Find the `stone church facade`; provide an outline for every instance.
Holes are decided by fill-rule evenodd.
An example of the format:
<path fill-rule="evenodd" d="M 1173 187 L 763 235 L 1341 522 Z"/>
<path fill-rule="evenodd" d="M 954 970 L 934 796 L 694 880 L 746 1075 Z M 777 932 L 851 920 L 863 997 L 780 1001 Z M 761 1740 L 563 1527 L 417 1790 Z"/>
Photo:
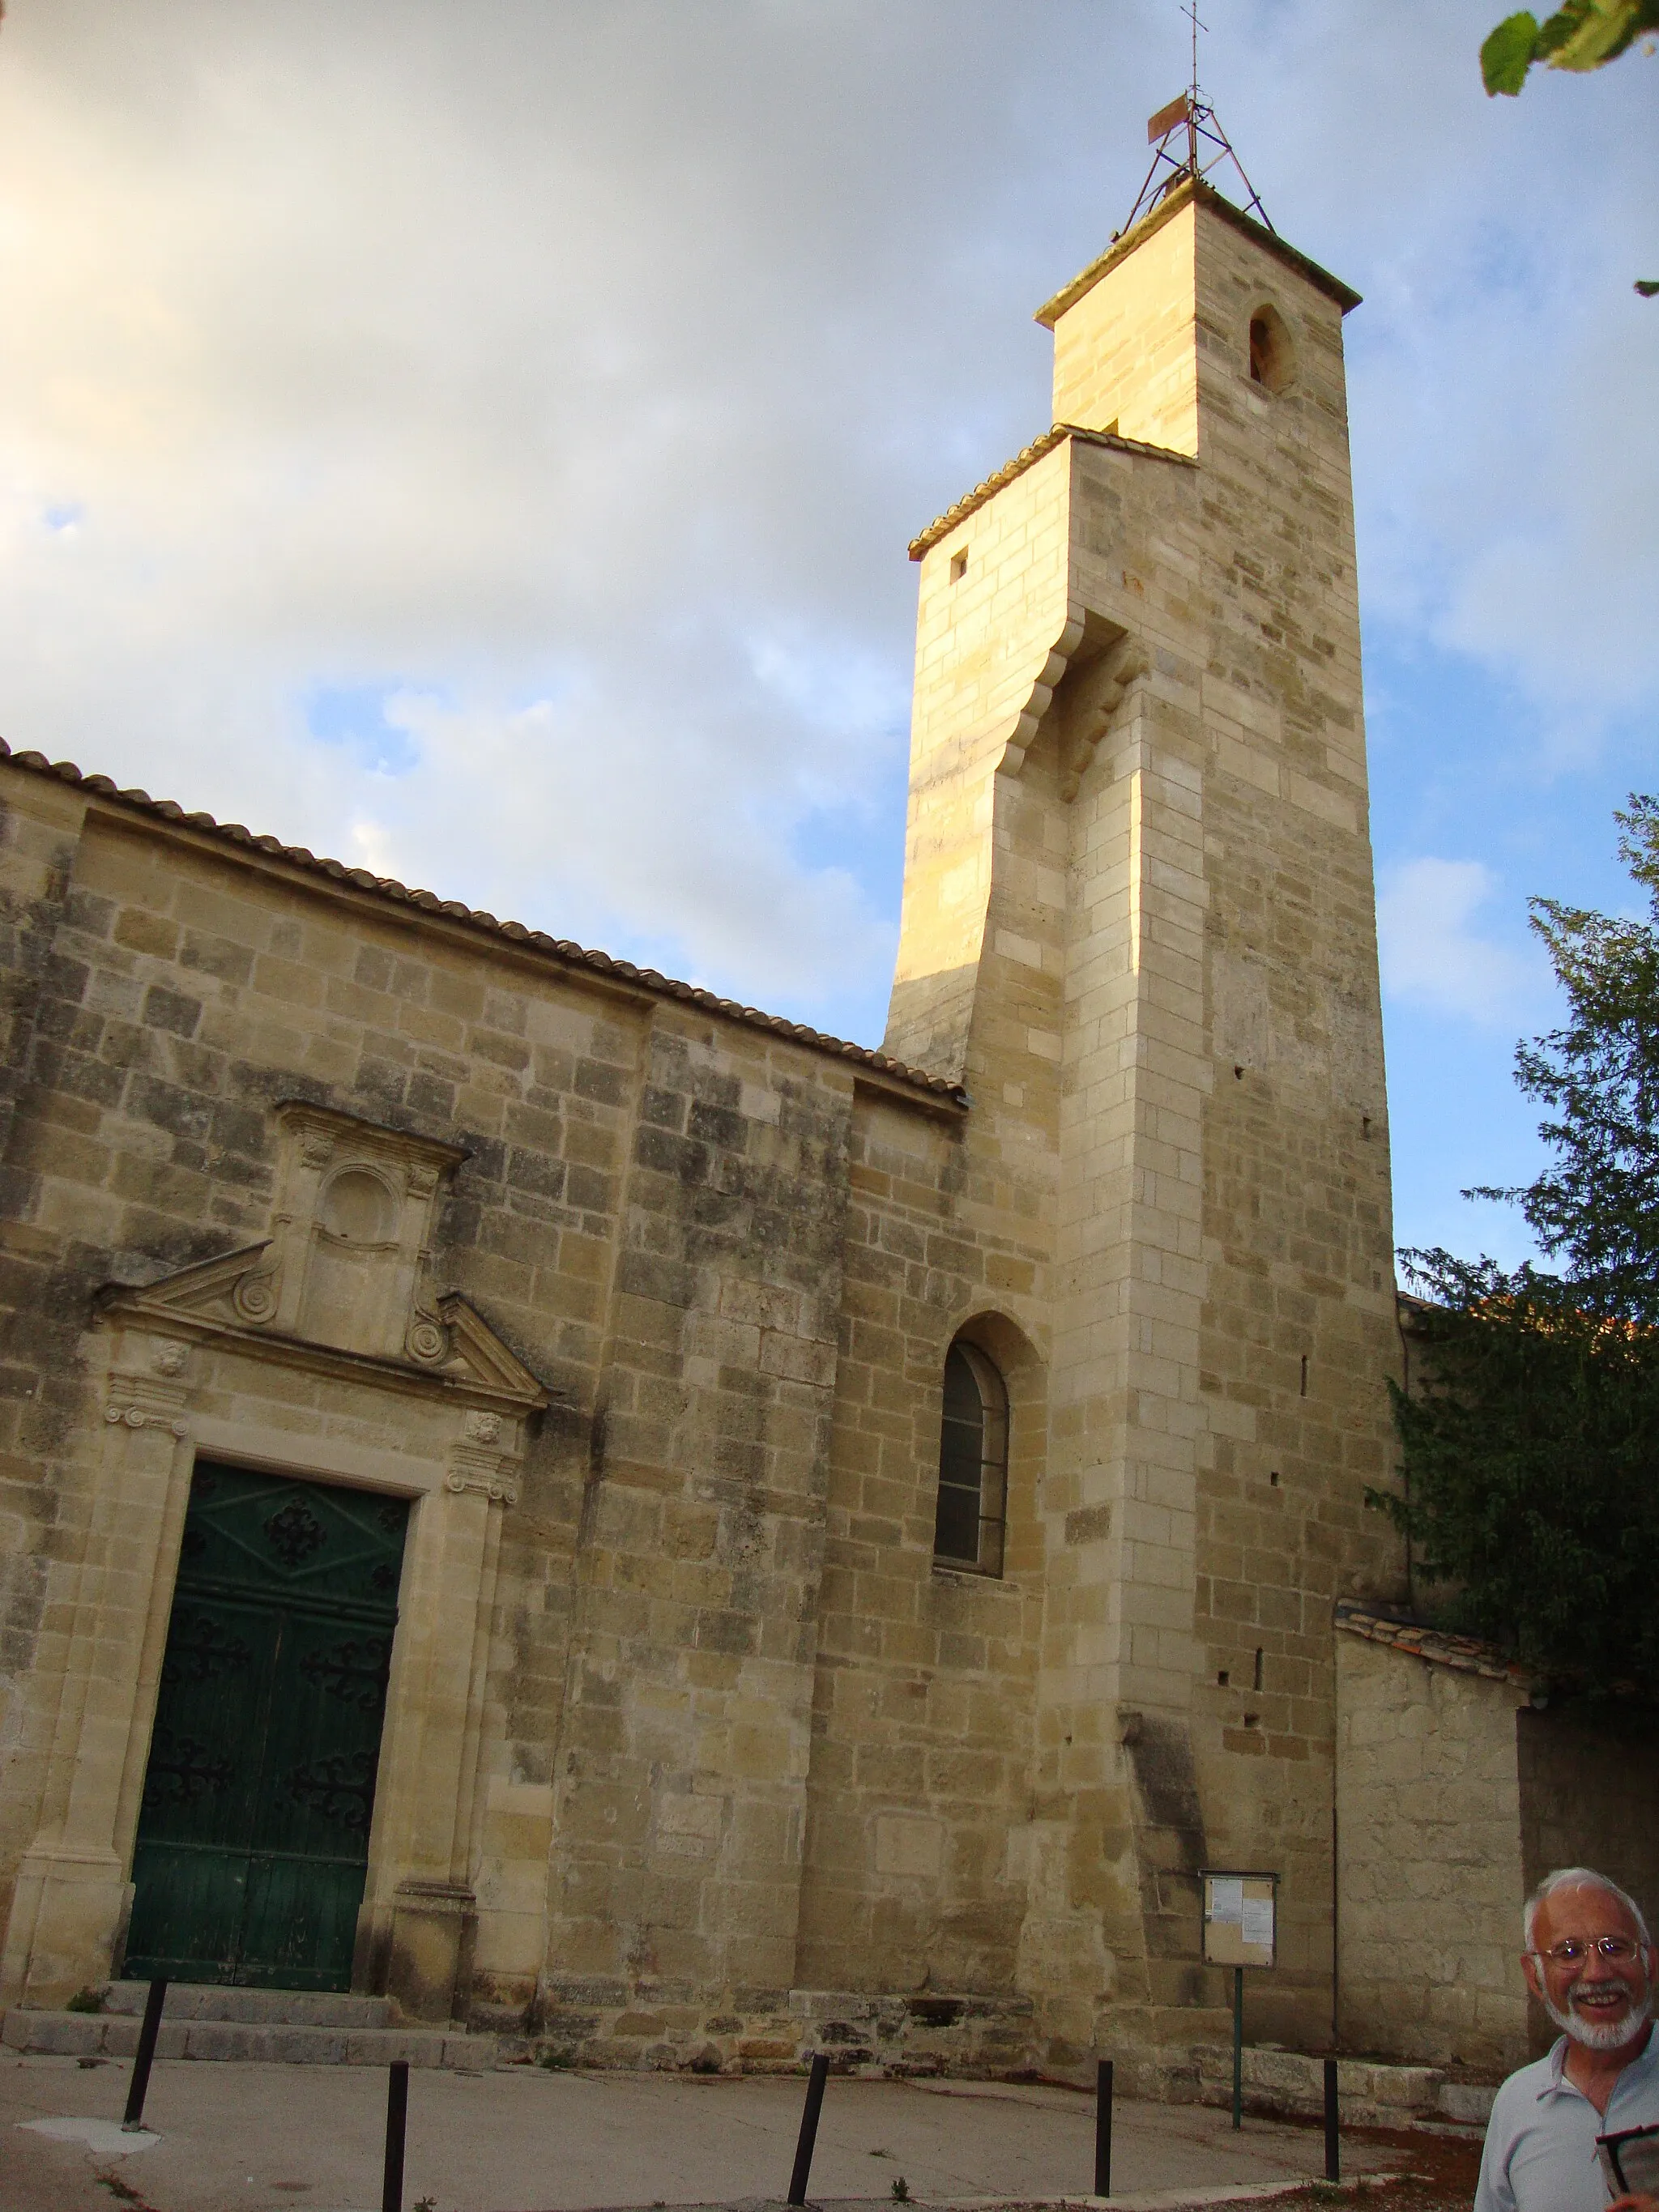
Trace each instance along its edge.
<path fill-rule="evenodd" d="M 1227 1986 L 1200 1959 L 1200 1868 L 1279 1875 L 1279 1963 L 1252 1984 L 1254 2032 L 1313 2048 L 1334 2017 L 1335 1603 L 1400 1595 L 1397 1541 L 1364 1497 L 1393 1464 L 1384 1380 L 1398 1357 L 1341 325 L 1354 294 L 1201 185 L 1184 185 L 1041 312 L 1055 337 L 1054 427 L 923 533 L 904 910 L 888 1038 L 872 1053 L 22 753 L 0 763 L 5 958 L 0 1873 L 4 2003 L 49 2008 L 121 1971 L 388 1992 L 408 2018 L 510 2026 L 589 2062 L 781 2065 L 817 2039 L 911 2063 L 1063 2068 L 1213 2033 Z"/>

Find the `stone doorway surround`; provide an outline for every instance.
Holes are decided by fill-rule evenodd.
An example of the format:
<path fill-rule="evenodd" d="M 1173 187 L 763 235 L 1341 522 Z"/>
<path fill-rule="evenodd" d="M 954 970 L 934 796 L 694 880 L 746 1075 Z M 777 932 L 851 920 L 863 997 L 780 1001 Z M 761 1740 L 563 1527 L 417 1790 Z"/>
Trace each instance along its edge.
<path fill-rule="evenodd" d="M 430 1232 L 441 1186 L 465 1156 L 459 1149 L 296 1102 L 280 1106 L 282 1164 L 270 1238 L 141 1288 L 106 1291 L 84 1342 L 104 1411 L 77 1554 L 59 1565 L 58 1664 L 44 1674 L 34 1722 L 52 1744 L 41 1826 L 21 1868 L 0 1968 L 0 2002 L 50 2007 L 118 1972 L 131 1893 L 130 1871 L 192 1468 L 201 1455 L 410 1498 L 411 1506 L 352 1987 L 388 1995 L 406 2018 L 447 2021 L 465 2002 L 477 1903 L 471 1886 L 486 1680 L 502 1513 L 515 1501 L 527 1422 L 550 1402 L 546 1389 L 464 1299 L 430 1291 Z"/>

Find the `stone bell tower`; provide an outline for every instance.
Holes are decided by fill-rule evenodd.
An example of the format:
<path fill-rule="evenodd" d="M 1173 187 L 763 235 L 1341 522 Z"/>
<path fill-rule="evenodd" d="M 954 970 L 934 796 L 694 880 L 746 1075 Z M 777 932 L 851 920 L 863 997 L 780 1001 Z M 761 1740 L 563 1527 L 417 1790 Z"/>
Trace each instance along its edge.
<path fill-rule="evenodd" d="M 1329 2029 L 1333 1948 L 1334 1600 L 1395 1589 L 1395 1540 L 1363 1496 L 1392 1464 L 1385 1379 L 1395 1358 L 1391 1210 L 1341 329 L 1354 292 L 1190 176 L 1039 312 L 1054 336 L 1054 426 L 916 540 L 921 586 L 903 927 L 885 1048 L 966 1084 L 969 1176 L 1029 1189 L 1051 1254 L 1041 1314 L 1048 1360 L 1042 1638 L 1018 1980 L 1036 2002 L 1053 2055 L 1191 2039 L 1194 2008 L 1224 2002 L 1222 1976 L 1200 1966 L 1199 1868 L 1264 1869 L 1280 1875 L 1279 1967 L 1252 1990 L 1253 2033 L 1308 2041 Z"/>

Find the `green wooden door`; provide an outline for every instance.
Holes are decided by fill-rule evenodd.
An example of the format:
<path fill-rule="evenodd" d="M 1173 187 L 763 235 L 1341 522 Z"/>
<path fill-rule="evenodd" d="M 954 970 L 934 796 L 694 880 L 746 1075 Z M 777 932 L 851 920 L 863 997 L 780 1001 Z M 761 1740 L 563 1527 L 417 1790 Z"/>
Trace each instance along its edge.
<path fill-rule="evenodd" d="M 408 1503 L 198 1461 L 192 1480 L 139 1823 L 125 1971 L 129 1975 L 312 1990 L 348 1990 L 367 1856 Z"/>

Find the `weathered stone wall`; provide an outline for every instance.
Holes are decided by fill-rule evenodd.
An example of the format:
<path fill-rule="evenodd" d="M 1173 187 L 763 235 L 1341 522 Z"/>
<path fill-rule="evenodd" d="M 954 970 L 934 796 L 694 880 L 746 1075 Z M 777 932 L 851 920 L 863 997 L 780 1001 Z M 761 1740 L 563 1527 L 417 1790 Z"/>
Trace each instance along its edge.
<path fill-rule="evenodd" d="M 1014 1833 L 1023 1823 L 1043 1595 L 1044 1543 L 1038 1509 L 1047 1425 L 1042 1352 L 1006 1316 L 1028 1309 L 1039 1232 L 976 1170 L 959 1130 L 874 1103 L 855 1115 L 811 1784 L 808 1854 L 796 1980 L 809 1990 L 1009 1993 L 1026 1899 Z M 943 1364 L 951 1340 L 963 1327 L 994 1358 L 1010 1387 L 1012 1446 L 1006 1554 L 1000 1579 L 934 1564 L 933 1546 Z"/>
<path fill-rule="evenodd" d="M 925 536 L 908 855 L 940 857 L 960 927 L 947 943 L 935 898 L 908 894 L 890 1040 L 915 1035 L 917 1008 L 966 1006 L 967 1155 L 1030 1194 L 1050 1427 L 1041 1508 L 1046 1557 L 1029 1820 L 1009 1826 L 1028 1884 L 1016 1985 L 1034 1994 L 1049 2062 L 1079 2064 L 1100 2044 L 1164 2045 L 1227 1993 L 1200 1965 L 1198 1870 L 1207 1863 L 1280 1873 L 1280 1965 L 1257 1992 L 1258 2033 L 1310 2044 L 1330 2033 L 1334 1597 L 1396 1589 L 1400 1546 L 1363 1497 L 1392 1465 L 1384 1377 L 1395 1363 L 1389 1177 L 1340 325 L 1350 295 L 1199 195 L 1186 194 L 1042 312 L 1056 332 L 1055 415 L 1089 431 L 1037 449 Z M 1290 383 L 1272 393 L 1249 379 L 1249 325 L 1272 304 L 1291 342 Z M 988 608 L 1005 638 L 1006 684 L 993 704 L 982 634 Z M 1054 518 L 1065 519 L 1065 574 L 1051 574 Z M 996 601 L 1023 559 L 1031 588 Z"/>
<path fill-rule="evenodd" d="M 1009 483 L 994 501 L 923 561 L 919 599 L 902 928 L 884 1048 L 907 1062 L 957 1078 L 965 1065 L 971 1026 L 982 1016 L 981 961 L 1001 949 L 986 930 L 997 854 L 997 775 L 1030 740 L 1079 635 L 1066 553 L 1068 449 L 1059 446 Z"/>
<path fill-rule="evenodd" d="M 277 1138 L 272 1104 L 297 1095 L 386 1125 L 453 1136 L 467 1151 L 439 1230 L 436 1275 L 477 1302 L 568 1401 L 569 1413 L 545 1423 L 526 1467 L 523 1524 L 510 1536 L 500 1627 L 520 1659 L 501 1699 L 502 1733 L 491 1757 L 483 1857 L 492 1864 L 517 1831 L 534 1864 L 546 1856 L 549 1747 L 559 1728 L 568 1573 L 603 1335 L 605 1256 L 615 1240 L 638 1019 L 598 998 L 549 998 L 510 957 L 486 956 L 432 925 L 399 927 L 366 900 L 316 895 L 280 867 L 94 804 L 73 848 L 65 904 L 34 1018 L 35 1037 L 9 1154 L 15 1392 L 29 1427 L 35 1526 L 17 1532 L 67 1601 L 82 1550 L 99 1420 L 92 1295 L 106 1282 L 144 1282 L 266 1234 Z M 16 1657 L 33 1668 L 33 1698 L 3 1796 L 18 1827 L 5 1838 L 11 1867 L 39 1811 L 57 1698 L 75 1662 L 50 1629 Z M 9 772 L 10 851 L 38 835 L 31 817 L 68 796 L 48 781 Z M 404 1409 L 392 1404 L 377 1441 L 397 1449 Z M 494 1966 L 487 1929 L 480 1961 Z"/>
<path fill-rule="evenodd" d="M 1209 1421 L 1199 1456 L 1196 1635 L 1204 1656 L 1194 1721 L 1212 1863 L 1267 1865 L 1281 1872 L 1279 1966 L 1255 2000 L 1256 2033 L 1294 2043 L 1318 2034 L 1329 2015 L 1334 1599 L 1358 1591 L 1401 1593 L 1399 1542 L 1363 1501 L 1395 1463 L 1383 1379 L 1397 1364 L 1388 1132 L 1367 805 L 1356 572 L 1339 301 L 1312 279 L 1266 258 L 1231 222 L 1201 224 L 1197 254 L 1200 413 L 1212 627 L 1202 682 L 1207 1048 L 1203 1102 L 1205 1294 L 1199 1362 Z M 1249 324 L 1263 304 L 1273 305 L 1291 339 L 1289 384 L 1272 392 L 1249 377 Z"/>
<path fill-rule="evenodd" d="M 1054 331 L 1054 420 L 1106 431 L 1167 450 L 1195 456 L 1200 447 L 1199 354 L 1194 327 L 1198 313 L 1197 227 L 1179 216 L 1174 221 L 1149 222 L 1135 251 L 1110 267 L 1110 283 L 1088 282 L 1094 271 L 1085 271 L 1042 317 Z"/>
<path fill-rule="evenodd" d="M 1340 2038 L 1348 2049 L 1411 2062 L 1499 2074 L 1523 2062 L 1528 2051 L 1527 1996 L 1520 1964 L 1520 1914 L 1530 1877 L 1522 1863 L 1523 1800 L 1516 1753 L 1517 1708 L 1523 1727 L 1537 1717 L 1525 1710 L 1525 1692 L 1511 1681 L 1439 1665 L 1347 1633 L 1336 1636 Z"/>
<path fill-rule="evenodd" d="M 637 1099 L 601 1395 L 602 1447 L 596 1450 L 579 1574 L 577 1650 L 556 1780 L 556 1856 L 544 2007 L 631 2002 L 643 2015 L 714 1996 L 740 2014 L 779 1999 L 793 1978 L 844 1218 L 851 1085 L 834 1066 L 669 1018 L 653 1030 Z"/>
<path fill-rule="evenodd" d="M 114 1934 L 145 1738 L 144 1665 L 120 1668 L 164 1630 L 171 1510 L 197 1435 L 341 1479 L 387 1480 L 400 1448 L 422 1462 L 420 1697 L 404 1697 L 392 1767 L 410 1780 L 372 1856 L 367 1971 L 433 2002 L 444 1916 L 468 1922 L 456 1999 L 592 2059 L 677 2063 L 792 2063 L 805 2029 L 907 2062 L 1084 2066 L 1096 2049 L 1166 2050 L 1223 2027 L 1224 1979 L 1200 1965 L 1197 1870 L 1211 1863 L 1280 1872 L 1281 1966 L 1256 1994 L 1255 2032 L 1313 2046 L 1330 2028 L 1334 1596 L 1390 1588 L 1398 1547 L 1362 1492 L 1387 1474 L 1390 1229 L 1340 346 L 1341 287 L 1190 190 L 1054 304 L 1057 409 L 1088 427 L 1044 439 L 923 540 L 904 912 L 888 1045 L 969 1097 L 678 991 L 37 769 L 0 769 L 14 816 L 0 859 L 12 968 L 8 1182 L 9 1641 L 15 1701 L 0 1875 L 27 1863 L 33 1929 L 55 1883 L 106 1900 L 63 1916 L 52 1978 L 96 1978 Z M 268 1237 L 285 1187 L 275 1107 L 291 1097 L 457 1150 L 423 1261 L 435 1291 L 462 1293 L 553 1401 L 480 1475 L 465 1438 L 397 1397 L 397 1373 L 318 1372 L 296 1342 L 261 1368 L 228 1325 L 156 1393 L 126 1460 L 102 1436 L 112 1352 L 92 1304 L 103 1281 L 149 1285 Z M 933 1559 L 943 1363 L 964 1331 L 1008 1382 L 1012 1448 L 1004 1572 L 977 1576 Z M 92 1526 L 95 1501 L 142 1494 L 149 1568 L 125 1574 Z M 1283 319 L 1295 374 L 1272 394 L 1249 380 L 1249 319 L 1267 301 Z M 426 1713 L 459 1777 L 452 1803 L 419 1800 Z M 119 1768 L 77 1798 L 71 1773 Z"/>
<path fill-rule="evenodd" d="M 30 790 L 28 804 L 0 815 L 0 972 L 3 972 L 3 1045 L 0 1051 L 0 1305 L 9 1322 L 0 1364 L 0 1925 L 9 1912 L 16 1865 L 31 1832 L 33 1811 L 27 1786 L 16 1787 L 26 1743 L 27 1686 L 47 1619 L 53 1554 L 65 1548 L 55 1532 L 57 1498 L 49 1468 L 50 1455 L 74 1418 L 81 1398 L 73 1370 L 63 1366 L 66 1316 L 41 1307 L 40 1259 L 52 1245 L 23 1219 L 33 1191 L 29 1170 L 13 1164 L 18 1101 L 30 1084 L 43 1006 L 48 1030 L 60 1026 L 54 958 L 84 809 L 78 793 L 55 784 Z"/>
<path fill-rule="evenodd" d="M 845 1060 L 523 949 L 222 838 L 24 768 L 6 768 L 4 846 L 17 1102 L 8 1152 L 4 1717 L 0 1880 L 37 1850 L 35 1893 L 96 1863 L 100 1896 L 123 1880 L 148 1715 L 118 1707 L 116 1681 L 153 1631 L 154 1588 L 105 1558 L 94 1508 L 106 1492 L 109 1333 L 98 1326 L 94 1296 L 106 1283 L 152 1284 L 270 1234 L 284 1098 L 459 1146 L 427 1259 L 435 1291 L 462 1293 L 554 1394 L 484 1546 L 433 1552 L 483 1594 L 482 1705 L 455 1724 L 471 1733 L 459 1840 L 410 1832 L 411 1863 L 370 1873 L 389 1924 L 400 1871 L 470 1897 L 472 2002 L 516 2017 L 578 1981 L 594 2002 L 792 1983 L 854 1082 Z M 348 1480 L 429 1455 L 417 1408 L 349 1378 L 323 1381 L 294 1350 L 234 1371 L 193 1353 L 178 1407 L 192 1437 Z M 117 1910 L 75 1907 L 36 1999 L 105 1972 Z M 144 1528 L 168 1588 L 165 1502 L 189 1477 L 168 1425 Z"/>
<path fill-rule="evenodd" d="M 1588 1865 L 1607 1875 L 1638 1899 L 1650 1926 L 1659 1926 L 1659 1757 L 1655 1757 L 1659 1721 L 1650 1706 L 1620 1701 L 1593 1709 L 1559 1694 L 1542 1708 L 1524 1706 L 1516 1716 L 1522 1876 L 1528 1891 L 1559 1867 Z"/>

